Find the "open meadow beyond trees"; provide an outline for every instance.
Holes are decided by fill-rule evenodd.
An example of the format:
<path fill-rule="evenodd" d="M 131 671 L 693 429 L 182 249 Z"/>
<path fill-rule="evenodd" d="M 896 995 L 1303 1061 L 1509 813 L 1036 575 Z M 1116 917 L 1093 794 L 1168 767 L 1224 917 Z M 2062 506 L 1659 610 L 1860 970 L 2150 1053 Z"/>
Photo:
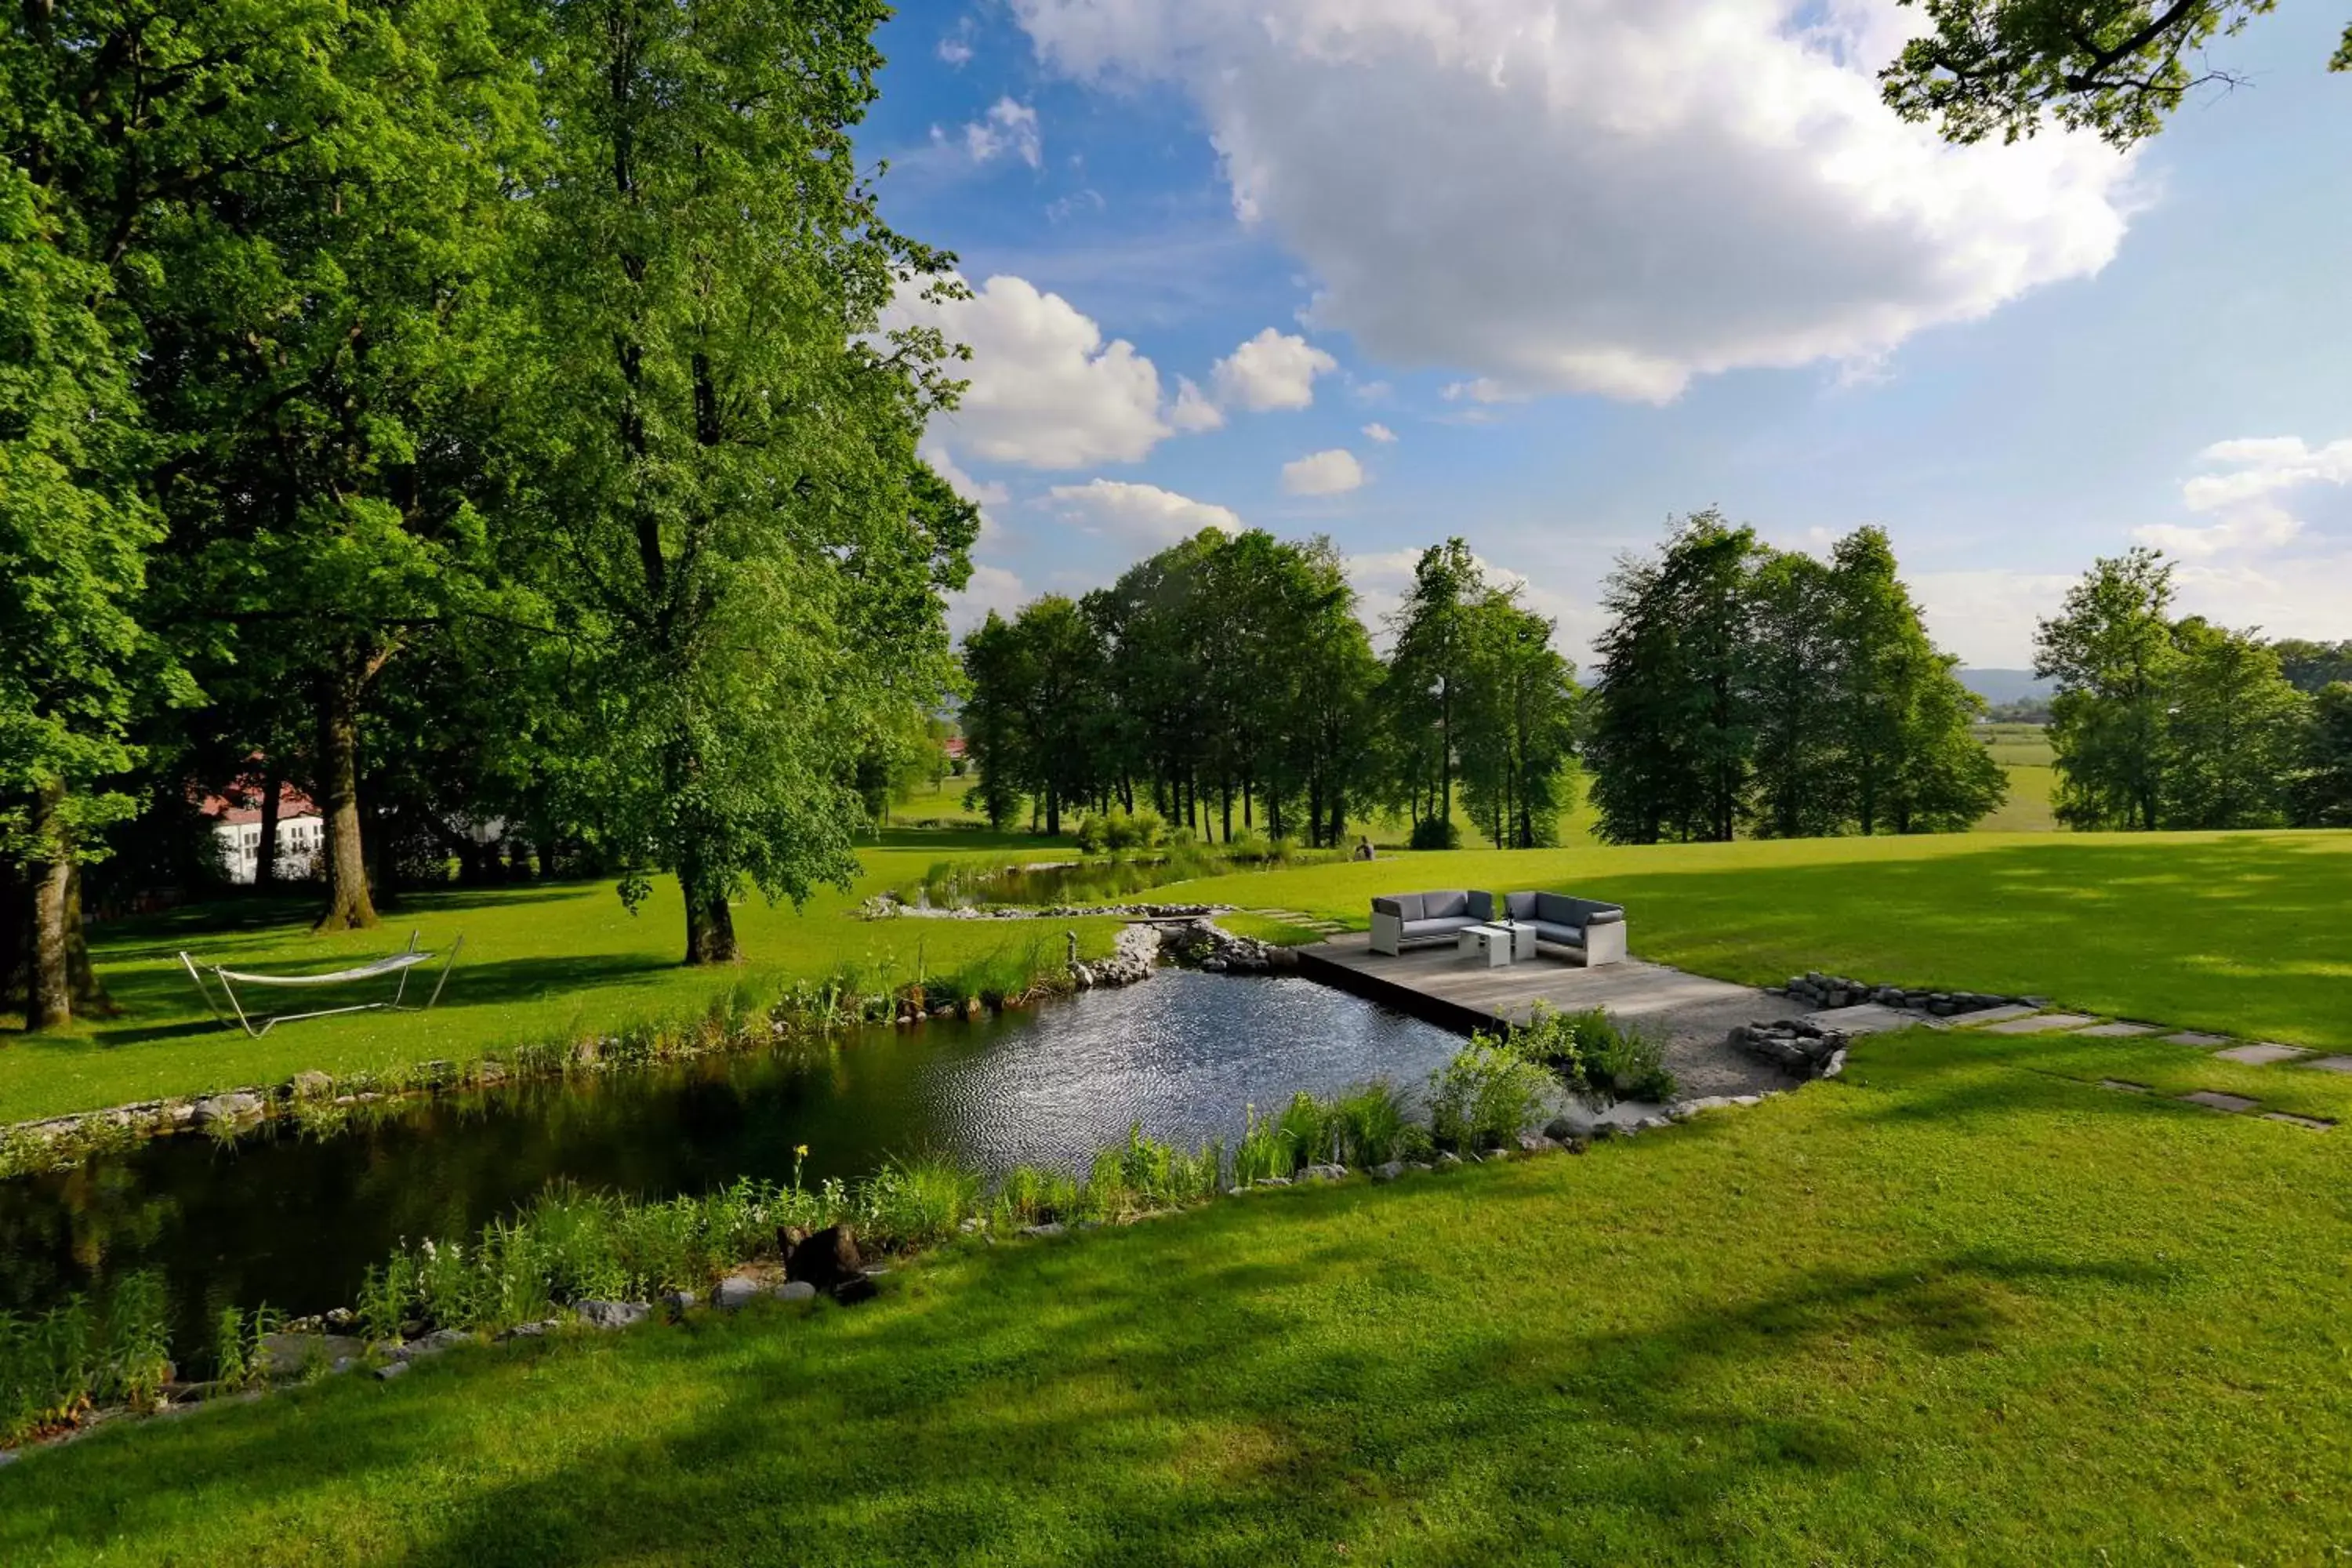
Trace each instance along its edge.
<path fill-rule="evenodd" d="M 12 1563 L 382 1561 L 467 1568 L 533 1563 L 1418 1563 L 2322 1560 L 2352 1537 L 2352 1396 L 2345 1140 L 2110 1090 L 2045 1071 L 2036 1041 L 1916 1033 L 1865 1041 L 1843 1079 L 1584 1154 L 1269 1194 L 1053 1241 L 954 1246 L 897 1269 L 877 1302 L 452 1352 L 394 1384 L 349 1377 L 174 1422 L 128 1425 L 26 1457 L 0 1479 L 0 1558 Z M 2147 1080 L 2182 1047 L 2074 1041 L 2083 1071 Z M 2340 1116 L 2352 1085 L 2329 1079 Z"/>
<path fill-rule="evenodd" d="M 2352 835 L 2284 834 L 1962 835 L 1394 854 L 1378 860 L 1247 871 L 1165 885 L 1153 897 L 1315 914 L 1361 926 L 1372 895 L 1423 888 L 1557 888 L 1625 904 L 1636 954 L 1724 978 L 1767 985 L 1815 968 L 1900 985 L 2043 994 L 2066 1006 L 2310 1046 L 2352 1047 L 2352 1020 L 2342 1002 L 2352 969 L 2340 916 L 2352 879 Z M 866 855 L 866 870 L 851 893 L 820 892 L 801 913 L 752 901 L 738 911 L 747 963 L 714 972 L 675 964 L 667 887 L 633 917 L 605 883 L 410 895 L 390 931 L 418 927 L 430 946 L 462 933 L 467 946 L 440 1005 L 428 1014 L 364 1014 L 287 1026 L 256 1042 L 213 1021 L 174 956 L 181 948 L 256 967 L 329 967 L 399 945 L 383 931 L 311 935 L 296 910 L 221 930 L 216 908 L 100 927 L 95 953 L 126 1014 L 73 1035 L 16 1037 L 0 1055 L 0 1122 L 284 1079 L 308 1068 L 341 1075 L 509 1053 L 520 1047 L 698 1017 L 729 999 L 764 1007 L 794 985 L 885 986 L 998 969 L 1015 985 L 1062 963 L 1065 930 L 1077 930 L 1085 956 L 1108 951 L 1116 926 L 1108 918 L 1045 923 L 856 918 L 863 897 L 919 879 L 939 860 L 1057 858 L 1031 840 L 907 834 Z"/>

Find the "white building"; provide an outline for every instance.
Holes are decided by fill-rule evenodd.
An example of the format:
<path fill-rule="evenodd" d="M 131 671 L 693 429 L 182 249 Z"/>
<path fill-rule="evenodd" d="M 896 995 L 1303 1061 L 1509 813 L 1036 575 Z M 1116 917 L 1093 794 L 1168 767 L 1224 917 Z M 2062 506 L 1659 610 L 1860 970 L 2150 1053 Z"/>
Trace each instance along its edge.
<path fill-rule="evenodd" d="M 317 806 L 303 795 L 289 786 L 281 789 L 277 826 L 278 851 L 273 875 L 280 881 L 307 879 L 318 874 L 323 851 L 323 819 Z M 259 854 L 262 811 L 258 802 L 249 796 L 232 801 L 215 797 L 205 802 L 205 813 L 213 819 L 215 835 L 222 846 L 224 861 L 231 882 L 249 884 L 256 880 Z"/>

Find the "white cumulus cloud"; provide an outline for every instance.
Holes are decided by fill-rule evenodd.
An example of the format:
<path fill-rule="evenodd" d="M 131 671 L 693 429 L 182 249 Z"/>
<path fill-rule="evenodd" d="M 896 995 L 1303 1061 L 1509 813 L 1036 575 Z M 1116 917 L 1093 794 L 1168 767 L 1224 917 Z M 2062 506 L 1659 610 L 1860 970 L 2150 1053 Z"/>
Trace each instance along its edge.
<path fill-rule="evenodd" d="M 1219 428 L 1225 423 L 1224 415 L 1190 377 L 1180 377 L 1178 395 L 1169 416 L 1169 421 L 1178 430 L 1193 433 Z"/>
<path fill-rule="evenodd" d="M 1033 169 L 1042 166 L 1042 132 L 1035 109 L 1003 96 L 978 121 L 967 123 L 962 130 L 965 150 L 975 163 L 986 163 L 1001 156 L 1013 155 Z"/>
<path fill-rule="evenodd" d="M 1233 534 L 1242 529 L 1241 518 L 1226 507 L 1207 503 L 1149 484 L 1097 479 L 1085 485 L 1054 487 L 1049 493 L 1066 519 L 1087 531 L 1153 551 L 1192 537 L 1205 528 Z"/>
<path fill-rule="evenodd" d="M 959 638 L 982 624 L 992 610 L 1009 618 L 1033 596 L 1016 574 L 998 566 L 981 564 L 973 566 L 972 574 L 965 588 L 946 597 L 946 617 L 950 633 Z"/>
<path fill-rule="evenodd" d="M 1338 361 L 1297 335 L 1285 335 L 1268 327 L 1215 364 L 1213 378 L 1222 398 L 1249 410 L 1303 409 L 1312 405 L 1315 377 L 1338 370 Z"/>
<path fill-rule="evenodd" d="M 1872 363 L 1923 328 L 1979 318 L 2039 285 L 2095 273 L 2115 254 L 2128 217 L 2130 159 L 2085 136 L 2050 132 L 2016 146 L 1951 147 L 1885 110 L 1874 74 L 1921 19 L 1891 0 L 1013 0 L 1045 63 L 1073 78 L 1168 80 L 1192 97 L 1207 124 L 1240 218 L 1269 232 L 1306 263 L 1319 288 L 1307 319 L 1318 329 L 1348 331 L 1371 358 L 1464 374 L 1464 395 L 1482 401 L 1566 390 L 1665 402 L 1696 376 L 1745 367 Z"/>
<path fill-rule="evenodd" d="M 1364 470 L 1353 454 L 1342 447 L 1314 453 L 1284 465 L 1281 474 L 1284 491 L 1297 496 L 1321 496 L 1345 493 L 1360 488 L 1365 481 Z"/>
<path fill-rule="evenodd" d="M 1160 382 L 1155 365 L 1123 339 L 1107 342 L 1098 324 L 1058 295 L 1042 291 L 1020 277 L 992 276 L 967 300 L 932 302 L 904 292 L 893 306 L 887 325 L 929 324 L 972 349 L 972 360 L 956 372 L 970 384 L 957 410 L 934 419 L 934 439 L 982 459 L 1050 469 L 1141 459 L 1171 430 L 1160 416 Z"/>
<path fill-rule="evenodd" d="M 1396 434 L 1383 424 L 1376 422 L 1363 426 L 1361 433 L 1370 439 L 1381 444 L 1391 444 L 1399 439 Z"/>

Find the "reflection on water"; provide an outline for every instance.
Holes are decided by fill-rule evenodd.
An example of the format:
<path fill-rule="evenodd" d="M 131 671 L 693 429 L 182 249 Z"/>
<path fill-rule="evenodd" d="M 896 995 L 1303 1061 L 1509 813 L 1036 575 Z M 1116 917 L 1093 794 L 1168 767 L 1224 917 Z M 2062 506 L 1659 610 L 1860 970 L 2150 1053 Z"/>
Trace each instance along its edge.
<path fill-rule="evenodd" d="M 1141 986 L 1089 994 L 1033 1012 L 906 1031 L 871 1030 L 779 1051 L 418 1101 L 382 1122 L 320 1139 L 276 1123 L 227 1145 L 197 1136 L 162 1140 L 67 1171 L 0 1183 L 0 1308 L 37 1308 L 135 1268 L 161 1268 L 173 1298 L 176 1342 L 198 1345 L 221 1306 L 267 1304 L 299 1315 L 350 1302 L 364 1271 L 408 1237 L 466 1236 L 560 1177 L 650 1198 L 712 1188 L 743 1175 L 789 1179 L 795 1144 L 810 1145 L 805 1179 L 866 1173 L 894 1154 L 936 1152 L 992 1173 L 1023 1163 L 1079 1166 L 1133 1124 L 1184 1144 L 1238 1133 L 1245 1102 L 1273 1108 L 1301 1089 L 1323 1094 L 1377 1076 L 1417 1087 L 1459 1044 L 1444 1031 L 1300 978 L 1244 979 L 1168 970 Z"/>

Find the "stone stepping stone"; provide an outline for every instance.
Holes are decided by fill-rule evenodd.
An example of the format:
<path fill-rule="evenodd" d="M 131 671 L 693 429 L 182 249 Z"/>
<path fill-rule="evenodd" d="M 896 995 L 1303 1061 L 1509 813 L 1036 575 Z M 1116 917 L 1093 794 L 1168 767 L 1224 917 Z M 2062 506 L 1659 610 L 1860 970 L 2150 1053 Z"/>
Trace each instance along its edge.
<path fill-rule="evenodd" d="M 2019 1035 L 2069 1031 L 2097 1022 L 2095 1016 L 2058 1013 L 2013 1018 L 1986 1026 L 1985 1032 L 2004 1035 Z"/>
<path fill-rule="evenodd" d="M 2329 1121 L 2281 1111 L 2263 1112 L 2263 1119 L 2297 1126 L 2315 1131 L 2330 1131 L 2335 1123 Z"/>
<path fill-rule="evenodd" d="M 2299 1059 L 2314 1053 L 2300 1047 L 2265 1042 L 2249 1044 L 2214 1052 L 2216 1058 L 2249 1065 L 2266 1065 Z"/>
<path fill-rule="evenodd" d="M 2312 1068 L 2330 1072 L 2352 1074 L 2352 1055 L 2337 1055 L 2320 1058 L 2305 1064 Z"/>
<path fill-rule="evenodd" d="M 1825 1029 L 1834 1029 L 1849 1034 L 1870 1034 L 1910 1028 L 1927 1025 L 1937 1027 L 1947 1026 L 1945 1022 L 1878 1004 L 1864 1004 L 1845 1007 L 1817 1011 L 1804 1016 L 1804 1021 Z"/>
<path fill-rule="evenodd" d="M 2222 1092 L 2200 1090 L 2185 1094 L 2181 1098 L 2184 1101 L 2231 1113 L 2241 1113 L 2255 1109 L 2259 1104 L 2258 1100 Z"/>
<path fill-rule="evenodd" d="M 2116 1038 L 2135 1038 L 2156 1033 L 2157 1026 L 2116 1021 L 2076 1031 L 2080 1037 Z"/>
<path fill-rule="evenodd" d="M 2012 1004 L 1963 1012 L 1950 1016 L 1946 1021 L 1949 1026 L 1959 1027 L 1979 1027 L 2032 1016 L 2038 1012 L 2038 1008 Z"/>
<path fill-rule="evenodd" d="M 2145 1094 L 2152 1092 L 2151 1086 L 2132 1081 L 2103 1078 L 2099 1082 L 2099 1087 L 2107 1089 L 2136 1094 Z"/>
<path fill-rule="evenodd" d="M 2210 1047 L 2229 1044 L 2229 1037 L 2198 1031 L 2183 1031 L 2164 1037 L 2166 1043 L 2201 1047 Z"/>

